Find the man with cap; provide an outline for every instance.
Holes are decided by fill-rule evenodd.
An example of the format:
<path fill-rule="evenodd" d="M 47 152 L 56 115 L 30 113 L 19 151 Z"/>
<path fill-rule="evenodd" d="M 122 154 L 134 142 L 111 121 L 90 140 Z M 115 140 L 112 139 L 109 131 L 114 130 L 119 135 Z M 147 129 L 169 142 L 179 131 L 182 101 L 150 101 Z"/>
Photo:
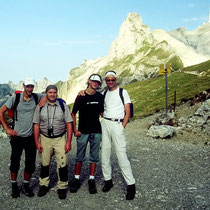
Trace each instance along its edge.
<path fill-rule="evenodd" d="M 34 122 L 34 137 L 36 146 L 41 155 L 41 168 L 39 180 L 40 187 L 39 189 L 38 196 L 41 197 L 45 195 L 49 190 L 49 180 L 50 182 L 49 174 L 49 170 L 51 159 L 53 152 L 54 152 L 57 164 L 57 169 L 58 181 L 57 185 L 58 189 L 58 197 L 61 199 L 65 199 L 67 194 L 68 177 L 68 173 L 67 154 L 71 149 L 72 129 L 72 119 L 69 108 L 64 102 L 57 99 L 57 87 L 53 85 L 49 85 L 46 89 L 46 97 L 47 101 L 43 107 L 37 106 L 34 115 L 33 124 Z"/>
<path fill-rule="evenodd" d="M 105 182 L 105 184 L 101 191 L 108 192 L 113 186 L 111 170 L 111 163 L 110 159 L 111 153 L 111 146 L 113 141 L 119 165 L 121 169 L 122 173 L 127 185 L 127 190 L 126 199 L 130 200 L 134 199 L 136 191 L 135 186 L 135 180 L 133 176 L 129 160 L 128 160 L 126 152 L 126 141 L 125 137 L 124 130 L 129 120 L 130 112 L 130 105 L 131 101 L 127 91 L 123 89 L 123 93 L 124 103 L 123 105 L 119 92 L 119 88 L 116 84 L 117 76 L 114 71 L 108 71 L 105 75 L 105 81 L 108 89 L 105 95 L 104 102 L 104 109 L 103 118 L 101 123 L 102 129 L 102 152 L 101 156 L 102 170 Z"/>
<path fill-rule="evenodd" d="M 34 94 L 33 92 L 35 81 L 31 78 L 25 78 L 23 85 L 24 91 L 18 94 L 13 94 L 0 109 L 0 120 L 6 132 L 10 136 L 11 142 L 10 140 L 11 148 L 11 158 L 10 171 L 12 187 L 12 197 L 16 198 L 20 196 L 20 191 L 17 182 L 17 177 L 20 165 L 21 156 L 24 149 L 25 151 L 25 161 L 24 178 L 24 182 L 22 186 L 22 191 L 26 196 L 31 197 L 35 195 L 29 186 L 30 177 L 35 170 L 36 152 L 36 147 L 34 142 L 33 133 L 33 117 L 36 106 L 42 97 L 42 94 Z M 15 118 L 14 117 L 13 127 L 15 128 L 10 128 L 5 121 L 4 114 L 8 109 L 14 108 L 16 102 L 17 106 L 14 112 Z M 19 100 L 17 100 L 17 95 L 19 96 Z"/>
<path fill-rule="evenodd" d="M 75 177 L 73 182 L 70 187 L 70 192 L 76 193 L 80 186 L 80 174 L 82 166 L 82 163 L 85 159 L 85 155 L 88 142 L 90 143 L 90 152 L 89 163 L 90 163 L 88 184 L 89 188 L 89 193 L 92 194 L 98 193 L 97 192 L 94 176 L 95 178 L 96 165 L 99 161 L 99 151 L 101 139 L 101 126 L 99 120 L 100 114 L 102 114 L 104 109 L 103 103 L 104 105 L 103 95 L 96 90 L 101 86 L 102 78 L 97 74 L 92 74 L 88 80 L 88 85 L 85 91 L 85 96 L 78 96 L 75 100 L 74 106 L 72 111 L 74 135 L 77 137 L 77 150 L 75 168 Z M 77 130 L 76 123 L 76 113 L 79 112 L 79 124 Z"/>

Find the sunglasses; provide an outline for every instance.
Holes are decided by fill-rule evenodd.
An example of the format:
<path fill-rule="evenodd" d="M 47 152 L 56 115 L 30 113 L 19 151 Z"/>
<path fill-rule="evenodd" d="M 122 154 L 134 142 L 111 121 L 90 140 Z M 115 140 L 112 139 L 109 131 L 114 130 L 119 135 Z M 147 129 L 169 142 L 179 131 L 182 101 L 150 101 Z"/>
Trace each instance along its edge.
<path fill-rule="evenodd" d="M 115 82 L 117 80 L 115 79 L 107 79 L 106 82 Z"/>

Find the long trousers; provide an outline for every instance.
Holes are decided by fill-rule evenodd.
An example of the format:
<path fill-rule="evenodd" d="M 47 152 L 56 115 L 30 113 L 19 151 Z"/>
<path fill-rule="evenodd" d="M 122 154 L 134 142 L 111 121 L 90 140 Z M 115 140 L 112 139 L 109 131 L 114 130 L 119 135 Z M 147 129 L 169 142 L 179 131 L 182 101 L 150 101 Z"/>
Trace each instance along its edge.
<path fill-rule="evenodd" d="M 33 136 L 26 137 L 22 137 L 16 136 L 15 137 L 11 137 L 11 142 L 10 140 L 11 148 L 11 158 L 10 171 L 17 174 L 20 167 L 20 163 L 21 157 L 23 150 L 25 151 L 25 172 L 29 173 L 27 174 L 32 174 L 35 170 L 36 152 L 37 151 L 36 148 Z"/>
<path fill-rule="evenodd" d="M 49 169 L 52 156 L 52 155 L 54 151 L 55 155 L 57 166 L 57 170 L 58 180 L 57 185 L 58 189 L 66 189 L 68 184 L 68 171 L 67 160 L 67 156 L 65 152 L 66 137 L 64 134 L 62 137 L 54 138 L 48 138 L 40 134 L 41 138 L 41 143 L 43 147 L 43 150 L 41 154 L 41 170 L 39 179 L 39 183 L 42 187 L 43 185 L 48 186 L 49 184 L 50 179 L 49 174 Z"/>
<path fill-rule="evenodd" d="M 111 150 L 112 140 L 115 147 L 115 151 L 117 156 L 118 162 L 121 169 L 121 171 L 126 183 L 129 185 L 135 184 L 135 180 L 133 176 L 129 160 L 128 161 L 126 150 L 126 141 L 124 133 L 124 129 L 121 122 L 116 122 L 104 119 L 103 118 L 101 123 L 102 127 L 102 152 L 101 154 L 102 170 L 105 181 L 112 179 L 112 175 L 111 162 L 110 157 L 111 159 Z"/>

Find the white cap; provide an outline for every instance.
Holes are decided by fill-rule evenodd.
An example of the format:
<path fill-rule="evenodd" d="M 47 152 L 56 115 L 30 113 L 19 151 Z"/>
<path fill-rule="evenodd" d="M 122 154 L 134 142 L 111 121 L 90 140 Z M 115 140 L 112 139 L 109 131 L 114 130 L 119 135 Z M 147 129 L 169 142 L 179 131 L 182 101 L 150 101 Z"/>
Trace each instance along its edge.
<path fill-rule="evenodd" d="M 99 75 L 92 75 L 90 78 L 90 80 L 97 81 L 101 83 L 102 83 L 101 79 Z"/>
<path fill-rule="evenodd" d="M 108 71 L 107 73 L 106 71 L 105 77 L 112 76 L 116 78 L 117 76 L 115 72 L 113 71 Z"/>
<path fill-rule="evenodd" d="M 27 85 L 25 86 L 30 85 L 35 85 L 35 80 L 34 82 L 33 78 L 25 78 L 24 83 L 24 85 Z"/>

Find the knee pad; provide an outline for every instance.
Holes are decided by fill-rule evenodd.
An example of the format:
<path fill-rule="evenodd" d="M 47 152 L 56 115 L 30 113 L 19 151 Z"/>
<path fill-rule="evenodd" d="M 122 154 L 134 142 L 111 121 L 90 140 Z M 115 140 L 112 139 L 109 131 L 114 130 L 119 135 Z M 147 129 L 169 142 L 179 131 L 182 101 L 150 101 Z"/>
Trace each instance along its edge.
<path fill-rule="evenodd" d="M 61 168 L 60 166 L 59 171 L 60 182 L 61 181 L 65 182 L 68 181 L 68 169 L 67 164 L 66 166 Z"/>
<path fill-rule="evenodd" d="M 44 178 L 49 176 L 49 166 L 50 165 L 46 166 L 41 165 L 41 169 L 40 176 L 42 178 Z"/>

